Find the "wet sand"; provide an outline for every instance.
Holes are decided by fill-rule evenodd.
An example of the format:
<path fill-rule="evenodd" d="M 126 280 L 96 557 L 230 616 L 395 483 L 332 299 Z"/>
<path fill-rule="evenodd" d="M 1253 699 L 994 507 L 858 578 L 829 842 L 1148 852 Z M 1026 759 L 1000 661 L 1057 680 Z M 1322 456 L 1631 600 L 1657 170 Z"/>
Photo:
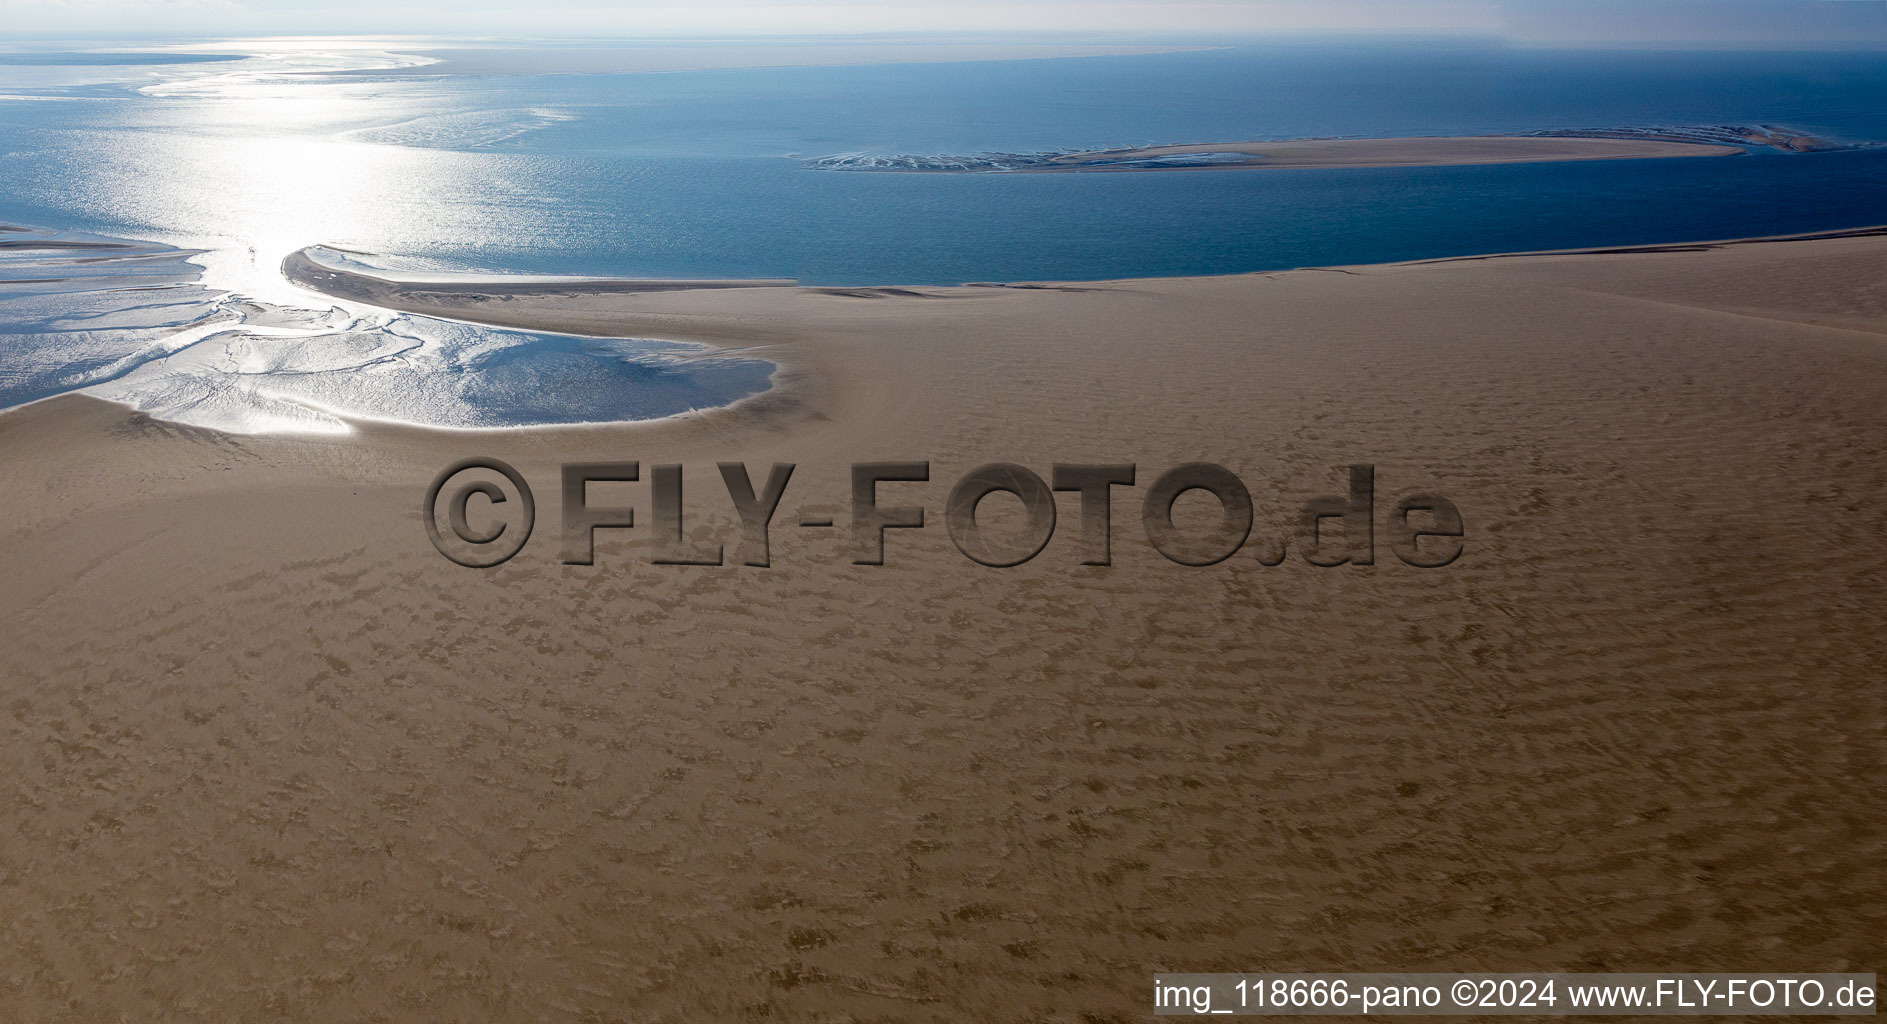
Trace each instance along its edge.
<path fill-rule="evenodd" d="M 1034 287 L 501 293 L 403 286 L 379 297 L 417 311 L 519 326 L 755 346 L 784 367 L 773 392 L 736 408 L 636 426 L 449 433 L 361 423 L 350 437 L 235 436 L 167 425 L 79 395 L 0 414 L 0 534 L 11 559 L 0 603 L 0 689 L 9 790 L 0 855 L 0 999 L 23 1020 L 1128 1020 L 1147 1015 L 1155 970 L 1873 970 L 1882 962 L 1887 877 L 1880 781 L 1887 657 L 1887 237 L 1830 239 Z M 1207 569 L 1172 564 L 1150 548 L 1136 514 L 1147 482 L 1193 459 L 1226 464 L 1253 489 L 1257 539 L 1282 536 L 1302 500 L 1342 491 L 1347 464 L 1374 463 L 1379 508 L 1413 490 L 1447 495 L 1466 517 L 1466 553 L 1441 570 L 1401 565 L 1380 533 L 1374 566 L 1260 565 L 1252 549 Z M 1141 486 L 1116 491 L 1112 567 L 1082 566 L 1074 495 L 1047 550 L 1013 570 L 972 564 L 943 529 L 944 495 L 965 470 L 1001 459 L 1046 473 L 1053 462 L 1135 462 Z M 461 569 L 430 547 L 416 508 L 445 464 L 474 454 L 512 462 L 536 489 L 539 532 L 500 569 Z M 635 503 L 641 527 L 601 535 L 594 567 L 559 564 L 557 464 L 625 458 L 643 463 L 644 482 L 596 499 Z M 882 485 L 886 504 L 924 504 L 929 526 L 889 532 L 884 567 L 851 564 L 848 465 L 929 459 L 931 482 Z M 772 528 L 771 569 L 747 568 L 716 461 L 798 463 Z M 689 536 L 728 546 L 726 567 L 651 565 L 648 467 L 684 464 Z"/>

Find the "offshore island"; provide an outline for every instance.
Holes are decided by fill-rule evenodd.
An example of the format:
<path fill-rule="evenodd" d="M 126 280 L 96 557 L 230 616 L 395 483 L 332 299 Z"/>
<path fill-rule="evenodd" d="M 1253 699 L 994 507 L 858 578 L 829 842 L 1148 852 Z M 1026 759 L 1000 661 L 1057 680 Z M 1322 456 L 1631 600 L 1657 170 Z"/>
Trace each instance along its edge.
<path fill-rule="evenodd" d="M 808 167 L 825 170 L 955 173 L 1008 172 L 1020 173 L 1275 168 L 1409 167 L 1625 159 L 1646 159 L 1737 155 L 1753 149 L 1808 152 L 1842 148 L 1815 136 L 1776 125 L 1728 126 L 1543 130 L 1526 134 L 1387 138 L 1320 138 L 1171 144 L 1078 151 L 1048 151 L 1029 153 L 987 153 L 965 156 L 843 154 L 807 160 Z"/>

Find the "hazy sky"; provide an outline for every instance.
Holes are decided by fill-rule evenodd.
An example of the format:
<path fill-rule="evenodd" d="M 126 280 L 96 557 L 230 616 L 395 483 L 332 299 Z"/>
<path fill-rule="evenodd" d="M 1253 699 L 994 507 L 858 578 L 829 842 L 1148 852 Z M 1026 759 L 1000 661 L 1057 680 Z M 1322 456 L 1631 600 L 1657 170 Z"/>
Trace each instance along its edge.
<path fill-rule="evenodd" d="M 1887 45 L 1887 0 L 1258 0 L 1102 2 L 1027 0 L 1017 3 L 903 3 L 868 0 L 804 3 L 787 0 L 709 0 L 606 3 L 595 0 L 335 0 L 315 4 L 271 0 L 0 0 L 0 37 L 50 33 L 283 34 L 398 33 L 600 37 L 723 36 L 993 31 L 1215 37 L 1305 33 L 1471 35 L 1528 44 L 1627 45 Z"/>

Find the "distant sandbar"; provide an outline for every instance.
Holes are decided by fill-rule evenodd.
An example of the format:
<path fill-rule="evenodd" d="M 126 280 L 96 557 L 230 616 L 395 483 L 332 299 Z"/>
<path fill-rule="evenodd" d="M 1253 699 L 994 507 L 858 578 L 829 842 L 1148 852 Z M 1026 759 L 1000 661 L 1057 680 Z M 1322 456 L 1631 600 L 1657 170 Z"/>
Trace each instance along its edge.
<path fill-rule="evenodd" d="M 1183 144 L 1064 153 L 1017 154 L 1001 153 L 961 157 L 846 155 L 809 161 L 811 167 L 830 170 L 954 173 L 998 172 L 1045 173 L 1284 168 L 1408 167 L 1715 156 L 1735 155 L 1745 151 L 1734 145 L 1656 139 L 1526 136 L 1463 136 L 1354 139 L 1314 139 Z"/>
<path fill-rule="evenodd" d="M 1228 169 L 1263 167 L 1301 168 L 1406 167 L 1715 156 L 1734 155 L 1752 149 L 1811 152 L 1844 147 L 1799 131 L 1776 125 L 1717 125 L 1672 127 L 1544 130 L 1517 134 L 1434 137 L 1361 138 L 1316 138 L 1173 144 L 1080 151 L 1063 150 L 1021 153 L 996 152 L 962 156 L 846 154 L 808 159 L 809 167 L 825 170 L 955 173 L 1003 172 L 1024 173 Z"/>

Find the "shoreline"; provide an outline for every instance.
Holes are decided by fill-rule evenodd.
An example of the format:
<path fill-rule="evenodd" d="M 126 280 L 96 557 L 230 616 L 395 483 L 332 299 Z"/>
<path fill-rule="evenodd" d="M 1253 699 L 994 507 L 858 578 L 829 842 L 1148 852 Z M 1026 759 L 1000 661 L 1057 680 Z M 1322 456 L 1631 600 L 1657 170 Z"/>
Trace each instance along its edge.
<path fill-rule="evenodd" d="M 725 415 L 745 421 L 818 405 L 834 381 L 850 376 L 842 360 L 831 360 L 819 347 L 802 345 L 801 315 L 806 301 L 816 299 L 886 301 L 959 302 L 994 294 L 1074 293 L 1155 288 L 1167 283 L 1233 281 L 1321 273 L 1369 274 L 1440 265 L 1555 258 L 1622 257 L 1703 252 L 1782 243 L 1853 240 L 1887 236 L 1887 224 L 1824 231 L 1651 244 L 1487 253 L 1382 263 L 1295 267 L 1212 275 L 1049 281 L 971 282 L 949 285 L 799 285 L 784 279 L 660 279 L 488 274 L 397 279 L 322 264 L 307 255 L 314 245 L 292 253 L 282 265 L 283 280 L 318 297 L 470 325 L 606 339 L 632 337 L 700 344 L 725 352 L 759 349 L 752 354 L 775 365 L 769 389 L 730 403 L 650 419 L 483 426 L 451 426 L 319 410 L 350 427 L 351 435 L 414 431 L 450 436 L 498 436 L 519 432 L 551 434 L 636 427 Z M 163 423 L 172 422 L 123 402 L 78 389 L 0 409 L 0 421 L 43 404 L 76 396 Z M 289 430 L 261 435 L 189 425 L 233 437 L 313 435 Z"/>
<path fill-rule="evenodd" d="M 693 343 L 623 338 L 615 332 L 571 331 L 526 338 L 460 317 L 407 317 L 376 297 L 326 294 L 271 274 L 286 301 L 261 300 L 248 288 L 211 288 L 190 259 L 203 251 L 136 239 L 95 237 L 3 225 L 0 242 L 30 261 L 0 265 L 0 290 L 22 297 L 9 305 L 18 318 L 6 325 L 12 377 L 0 383 L 0 408 L 21 408 L 77 391 L 165 421 L 224 431 L 231 435 L 347 433 L 369 421 L 464 431 L 660 420 L 734 406 L 789 385 L 795 377 L 752 345 L 735 353 Z M 90 351 L 38 318 L 100 312 L 119 318 Z M 541 369 L 516 371 L 496 360 L 485 373 L 484 354 L 519 345 L 540 345 L 529 358 Z M 505 411 L 520 382 L 540 382 L 535 396 Z M 748 287 L 752 282 L 691 281 L 689 288 Z M 458 370 L 460 359 L 470 360 L 475 382 Z M 132 287 L 141 303 L 119 311 Z"/>
<path fill-rule="evenodd" d="M 396 277 L 321 264 L 307 253 L 330 246 L 310 245 L 285 257 L 281 270 L 286 281 L 321 296 L 361 302 L 419 315 L 438 315 L 431 309 L 460 308 L 452 303 L 479 304 L 504 298 L 567 295 L 655 295 L 738 291 L 875 298 L 926 296 L 941 292 L 980 290 L 1075 290 L 1168 281 L 1221 280 L 1312 272 L 1381 270 L 1465 262 L 1575 256 L 1624 256 L 1697 252 L 1787 242 L 1856 239 L 1887 236 L 1887 223 L 1789 234 L 1742 236 L 1682 241 L 1480 253 L 1372 263 L 1314 265 L 1208 274 L 1123 277 L 1119 278 L 968 281 L 951 284 L 886 283 L 808 286 L 786 278 L 684 279 L 584 276 L 482 274 Z M 422 309 L 397 305 L 423 298 L 441 300 Z M 703 341 L 709 338 L 676 338 Z"/>
<path fill-rule="evenodd" d="M 777 365 L 771 389 L 738 402 L 663 420 L 454 429 L 385 420 L 348 420 L 357 433 L 416 431 L 420 437 L 535 435 L 545 443 L 617 433 L 665 435 L 664 425 L 681 418 L 743 431 L 762 424 L 775 431 L 804 418 L 824 419 L 869 388 L 872 374 L 830 336 L 832 325 L 863 321 L 877 334 L 896 336 L 908 318 L 949 319 L 952 308 L 968 313 L 986 308 L 980 300 L 1080 303 L 1085 295 L 1130 296 L 1176 288 L 1237 289 L 1248 284 L 1335 276 L 1373 278 L 1480 264 L 1602 265 L 1642 258 L 1728 252 L 1779 244 L 1808 245 L 1864 241 L 1887 237 L 1887 224 L 1824 231 L 1639 245 L 1479 254 L 1373 264 L 1336 265 L 1214 275 L 1062 281 L 969 282 L 952 285 L 803 286 L 770 279 L 691 281 L 686 280 L 582 277 L 524 280 L 514 290 L 486 274 L 470 279 L 390 280 L 360 271 L 322 266 L 298 252 L 284 262 L 284 274 L 294 284 L 326 296 L 304 272 L 314 268 L 323 282 L 341 284 L 340 297 L 406 313 L 507 328 L 606 337 L 653 337 L 733 350 L 764 346 L 763 358 Z"/>

